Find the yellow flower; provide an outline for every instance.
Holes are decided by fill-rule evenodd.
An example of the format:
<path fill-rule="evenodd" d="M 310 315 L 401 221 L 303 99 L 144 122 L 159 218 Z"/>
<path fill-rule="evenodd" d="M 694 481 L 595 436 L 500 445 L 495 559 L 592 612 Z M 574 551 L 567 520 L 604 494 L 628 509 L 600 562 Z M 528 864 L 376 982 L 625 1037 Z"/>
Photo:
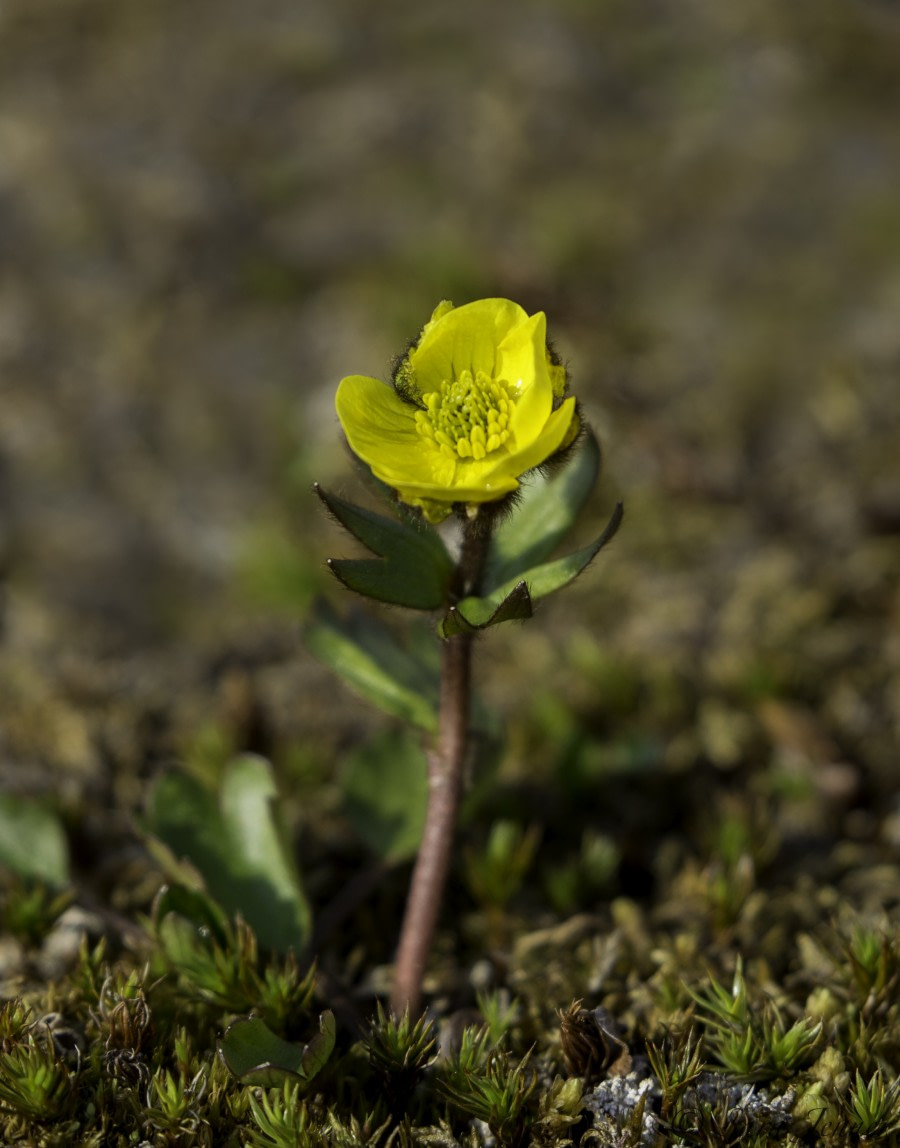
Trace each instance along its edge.
<path fill-rule="evenodd" d="M 566 376 L 564 368 L 553 362 L 546 344 L 546 319 L 542 311 L 530 317 L 519 305 L 504 299 L 485 299 L 456 308 L 444 301 L 435 310 L 417 342 L 396 369 L 393 387 L 373 378 L 355 375 L 341 380 L 336 397 L 337 413 L 352 451 L 405 502 L 422 508 L 430 522 L 442 521 L 456 502 L 472 506 L 501 499 L 519 487 L 518 479 L 572 442 L 579 428 L 574 398 L 565 398 Z"/>

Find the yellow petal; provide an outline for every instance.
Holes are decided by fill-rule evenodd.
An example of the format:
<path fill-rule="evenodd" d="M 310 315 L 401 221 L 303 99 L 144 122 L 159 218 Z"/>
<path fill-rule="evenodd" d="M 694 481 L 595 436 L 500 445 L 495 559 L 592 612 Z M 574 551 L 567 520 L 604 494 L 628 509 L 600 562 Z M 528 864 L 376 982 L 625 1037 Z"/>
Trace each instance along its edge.
<path fill-rule="evenodd" d="M 470 460 L 466 466 L 459 468 L 456 479 L 450 486 L 423 481 L 392 484 L 403 501 L 412 502 L 419 499 L 427 499 L 451 503 L 459 501 L 470 502 L 481 502 L 497 500 L 516 489 L 519 484 L 516 478 L 502 474 L 483 476 L 480 463 Z"/>
<path fill-rule="evenodd" d="M 363 376 L 350 376 L 342 380 L 338 387 L 335 401 L 338 417 L 352 450 L 369 465 L 422 438 L 416 428 L 415 415 L 417 408 L 402 401 L 390 386 L 375 379 Z"/>
<path fill-rule="evenodd" d="M 495 375 L 499 346 L 508 333 L 528 320 L 527 313 L 518 305 L 506 299 L 485 299 L 455 308 L 428 324 L 417 347 L 410 353 L 409 361 L 422 394 L 438 388 L 443 381 L 452 378 L 468 368 L 474 374 L 481 370 L 490 377 Z"/>
<path fill-rule="evenodd" d="M 570 396 L 556 411 L 552 412 L 537 435 L 525 444 L 498 461 L 494 470 L 486 470 L 483 476 L 484 480 L 495 480 L 505 473 L 513 473 L 519 477 L 535 467 L 539 466 L 574 438 L 578 424 L 575 399 Z M 492 456 L 487 456 L 485 463 L 489 462 Z"/>
<path fill-rule="evenodd" d="M 546 377 L 549 383 L 546 360 L 546 318 L 543 312 L 538 312 L 521 323 L 508 333 L 498 345 L 497 376 L 517 388 L 527 385 L 534 379 Z"/>
<path fill-rule="evenodd" d="M 524 447 L 540 433 L 551 412 L 553 400 L 552 381 L 547 369 L 546 352 L 546 320 L 544 314 L 539 312 L 507 336 L 500 348 L 498 367 L 516 401 L 511 415 L 509 427 L 514 437 L 517 449 Z"/>

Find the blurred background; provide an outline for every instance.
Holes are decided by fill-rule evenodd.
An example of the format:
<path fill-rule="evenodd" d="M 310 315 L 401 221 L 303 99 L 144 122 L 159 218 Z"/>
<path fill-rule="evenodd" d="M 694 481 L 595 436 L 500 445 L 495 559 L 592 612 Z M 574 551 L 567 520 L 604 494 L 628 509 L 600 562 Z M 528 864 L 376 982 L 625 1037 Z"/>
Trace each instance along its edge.
<path fill-rule="evenodd" d="M 87 855 L 93 816 L 108 837 L 158 764 L 194 753 L 202 731 L 297 762 L 298 744 L 326 759 L 377 720 L 303 653 L 300 625 L 316 593 L 347 601 L 325 578 L 324 558 L 348 547 L 309 493 L 312 480 L 351 495 L 359 489 L 332 410 L 335 386 L 345 373 L 383 375 L 438 302 L 501 295 L 547 313 L 551 334 L 605 448 L 605 476 L 590 529 L 623 497 L 627 516 L 619 537 L 577 585 L 530 624 L 485 642 L 483 686 L 519 731 L 517 753 L 550 783 L 563 744 L 610 768 L 769 779 L 769 792 L 807 794 L 806 828 L 900 847 L 897 771 L 900 693 L 900 9 L 892 0 L 775 2 L 583 0 L 373 4 L 365 0 L 2 0 L 0 10 L 0 545 L 4 590 L 0 668 L 0 781 L 15 792 L 51 792 L 80 811 Z"/>

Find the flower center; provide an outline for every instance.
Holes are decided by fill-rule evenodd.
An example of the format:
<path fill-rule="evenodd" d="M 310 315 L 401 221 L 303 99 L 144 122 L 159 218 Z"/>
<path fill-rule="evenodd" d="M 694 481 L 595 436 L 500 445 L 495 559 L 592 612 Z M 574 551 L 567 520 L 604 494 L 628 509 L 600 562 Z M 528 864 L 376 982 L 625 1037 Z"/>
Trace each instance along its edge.
<path fill-rule="evenodd" d="M 470 370 L 463 370 L 457 378 L 442 382 L 440 389 L 421 395 L 424 408 L 416 413 L 417 430 L 424 436 L 435 442 L 447 457 L 481 459 L 504 444 L 509 437 L 509 420 L 516 402 L 502 381 L 495 381 L 479 370 L 474 376 Z"/>

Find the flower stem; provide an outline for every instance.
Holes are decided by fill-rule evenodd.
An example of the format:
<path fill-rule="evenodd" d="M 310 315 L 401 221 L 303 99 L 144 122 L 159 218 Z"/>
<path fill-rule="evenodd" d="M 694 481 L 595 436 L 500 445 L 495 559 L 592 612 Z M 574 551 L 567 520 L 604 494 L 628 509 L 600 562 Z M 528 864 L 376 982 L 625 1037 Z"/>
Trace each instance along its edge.
<path fill-rule="evenodd" d="M 451 855 L 452 841 L 460 795 L 467 740 L 471 643 L 471 635 L 458 635 L 446 640 L 442 656 L 439 730 L 437 740 L 428 760 L 428 803 L 422 839 L 413 873 L 395 964 L 395 976 L 391 1002 L 395 1014 L 399 1016 L 408 1008 L 411 1016 L 417 1015 L 420 1007 L 422 981 L 440 907 Z"/>
<path fill-rule="evenodd" d="M 436 740 L 428 757 L 428 801 L 422 839 L 413 872 L 396 958 L 391 1007 L 398 1017 L 408 1009 L 411 1016 L 417 1015 L 421 1004 L 422 980 L 436 925 L 451 857 L 452 843 L 462 786 L 468 738 L 472 634 L 457 634 L 444 641 L 442 651 L 438 729 Z M 457 591 L 460 598 L 476 589 L 490 534 L 484 521 L 473 520 L 465 524 L 461 554 L 457 570 Z"/>

